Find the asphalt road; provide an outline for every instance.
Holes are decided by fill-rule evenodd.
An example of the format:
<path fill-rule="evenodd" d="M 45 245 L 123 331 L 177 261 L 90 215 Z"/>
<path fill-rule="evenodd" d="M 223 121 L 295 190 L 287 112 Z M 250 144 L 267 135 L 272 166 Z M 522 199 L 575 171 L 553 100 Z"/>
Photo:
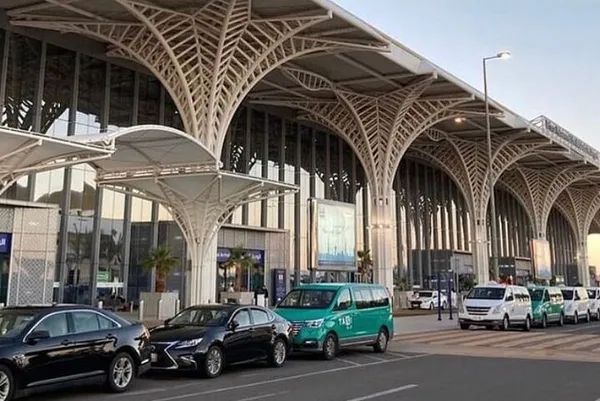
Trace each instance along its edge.
<path fill-rule="evenodd" d="M 428 401 L 432 400 L 491 401 L 529 401 L 533 399 L 593 401 L 600 399 L 600 388 L 597 384 L 597 366 L 590 363 L 465 357 L 418 354 L 411 355 L 392 352 L 382 355 L 364 351 L 343 353 L 338 360 L 328 362 L 309 357 L 294 357 L 281 369 L 256 366 L 235 369 L 227 372 L 219 379 L 208 380 L 182 375 L 159 375 L 138 380 L 131 392 L 120 395 L 108 395 L 98 388 L 64 391 L 31 397 L 29 401 L 73 401 L 77 400 L 142 401 L 192 401 L 198 399 L 205 401 L 303 401 L 308 399 L 334 401 L 390 401 L 395 400 Z"/>

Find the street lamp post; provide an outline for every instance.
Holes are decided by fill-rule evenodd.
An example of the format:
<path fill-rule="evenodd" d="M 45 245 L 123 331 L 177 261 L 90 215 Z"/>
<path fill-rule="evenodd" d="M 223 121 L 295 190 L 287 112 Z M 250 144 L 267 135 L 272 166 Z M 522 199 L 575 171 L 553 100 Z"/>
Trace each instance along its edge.
<path fill-rule="evenodd" d="M 498 265 L 497 221 L 495 203 L 493 168 L 493 157 L 491 131 L 490 119 L 489 102 L 487 82 L 487 61 L 497 59 L 507 60 L 511 55 L 508 51 L 503 51 L 493 56 L 483 58 L 483 71 L 484 89 L 485 105 L 486 127 L 487 150 L 488 156 L 488 186 L 490 199 L 489 203 L 491 224 L 491 253 L 490 257 L 494 279 L 498 279 L 499 274 Z"/>

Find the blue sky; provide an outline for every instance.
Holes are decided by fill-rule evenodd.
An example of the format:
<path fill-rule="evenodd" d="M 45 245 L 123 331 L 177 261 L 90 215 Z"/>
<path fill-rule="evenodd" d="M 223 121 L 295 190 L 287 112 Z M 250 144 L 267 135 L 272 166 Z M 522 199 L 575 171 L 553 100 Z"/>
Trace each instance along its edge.
<path fill-rule="evenodd" d="M 480 0 L 334 0 L 340 5 L 367 22 L 392 36 L 400 42 L 478 89 L 482 89 L 481 58 L 505 49 L 511 51 L 514 57 L 506 61 L 497 60 L 489 64 L 489 90 L 492 97 L 529 120 L 543 113 L 600 150 L 600 135 L 596 118 L 600 113 L 600 103 L 597 96 L 600 92 L 600 23 L 600 0 L 502 0 L 498 1 Z"/>

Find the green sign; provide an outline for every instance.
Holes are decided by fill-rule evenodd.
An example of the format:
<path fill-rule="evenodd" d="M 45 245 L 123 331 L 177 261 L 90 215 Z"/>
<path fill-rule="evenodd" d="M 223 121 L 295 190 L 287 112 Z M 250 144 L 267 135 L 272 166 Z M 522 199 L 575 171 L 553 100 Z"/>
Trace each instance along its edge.
<path fill-rule="evenodd" d="M 106 283 L 104 282 L 109 282 L 109 272 L 107 271 L 98 271 L 97 276 L 97 282 L 101 282 Z"/>

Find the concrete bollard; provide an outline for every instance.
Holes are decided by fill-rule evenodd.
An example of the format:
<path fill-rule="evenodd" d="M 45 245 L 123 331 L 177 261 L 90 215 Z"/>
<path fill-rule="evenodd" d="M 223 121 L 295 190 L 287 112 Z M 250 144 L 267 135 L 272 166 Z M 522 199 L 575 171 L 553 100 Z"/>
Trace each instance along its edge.
<path fill-rule="evenodd" d="M 144 315 L 144 300 L 140 300 L 139 302 L 138 315 L 138 319 L 140 322 L 143 321 Z"/>
<path fill-rule="evenodd" d="M 157 320 L 162 320 L 161 315 L 162 317 L 162 306 L 163 300 L 161 299 L 158 300 L 157 311 Z"/>
<path fill-rule="evenodd" d="M 131 302 L 129 304 L 129 312 L 132 313 L 134 312 L 134 304 L 135 303 Z"/>
<path fill-rule="evenodd" d="M 99 309 L 103 309 L 103 302 L 101 299 L 99 302 L 98 300 L 97 307 Z"/>
<path fill-rule="evenodd" d="M 180 310 L 181 302 L 179 299 L 177 299 L 175 305 L 175 314 L 178 314 Z"/>

